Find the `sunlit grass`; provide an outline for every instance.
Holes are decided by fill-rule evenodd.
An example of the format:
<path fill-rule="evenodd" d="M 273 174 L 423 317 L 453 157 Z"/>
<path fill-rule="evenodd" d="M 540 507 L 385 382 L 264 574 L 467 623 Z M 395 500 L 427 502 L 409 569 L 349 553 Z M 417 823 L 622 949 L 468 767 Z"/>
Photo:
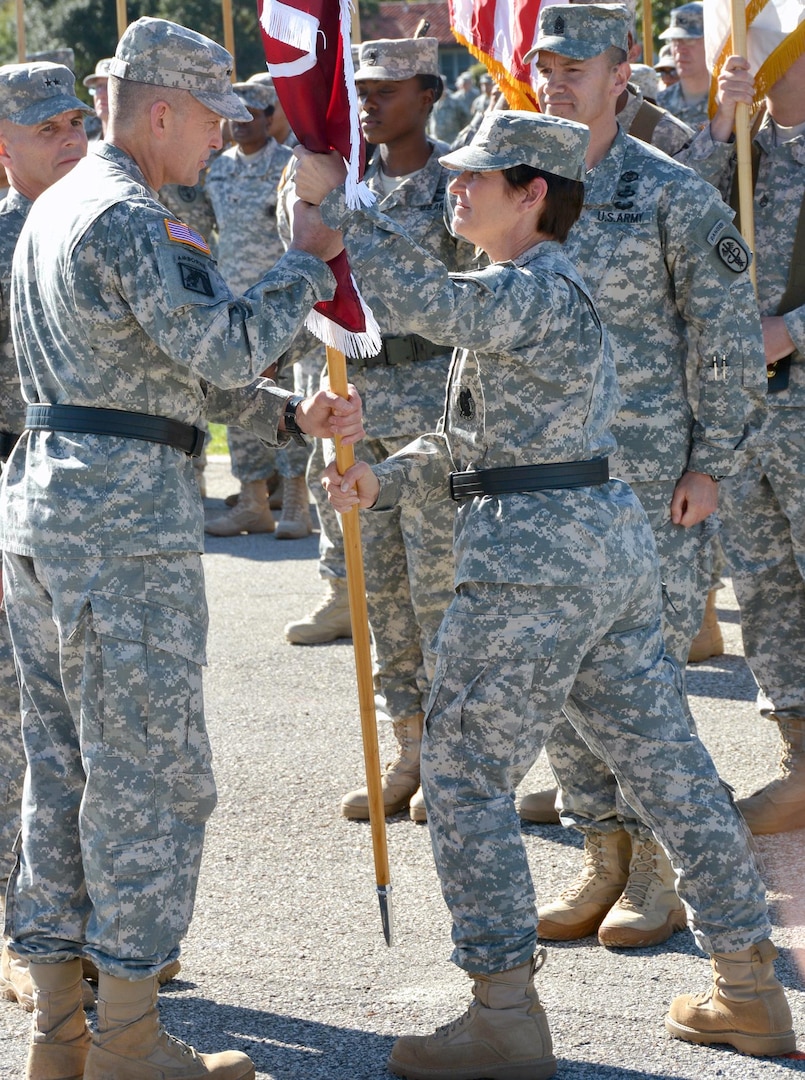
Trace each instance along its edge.
<path fill-rule="evenodd" d="M 226 425 L 215 423 L 210 423 L 209 426 L 211 438 L 206 447 L 208 455 L 228 455 L 229 452 L 226 437 Z"/>

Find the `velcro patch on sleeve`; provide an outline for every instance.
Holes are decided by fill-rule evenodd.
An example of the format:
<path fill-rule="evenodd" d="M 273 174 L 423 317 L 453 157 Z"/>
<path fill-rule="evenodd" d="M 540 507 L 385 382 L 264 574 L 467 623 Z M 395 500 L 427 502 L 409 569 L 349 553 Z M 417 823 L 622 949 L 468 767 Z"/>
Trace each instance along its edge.
<path fill-rule="evenodd" d="M 211 255 L 211 250 L 205 238 L 199 233 L 180 221 L 166 218 L 164 223 L 168 237 L 171 241 L 187 245 L 201 251 L 207 255 Z"/>

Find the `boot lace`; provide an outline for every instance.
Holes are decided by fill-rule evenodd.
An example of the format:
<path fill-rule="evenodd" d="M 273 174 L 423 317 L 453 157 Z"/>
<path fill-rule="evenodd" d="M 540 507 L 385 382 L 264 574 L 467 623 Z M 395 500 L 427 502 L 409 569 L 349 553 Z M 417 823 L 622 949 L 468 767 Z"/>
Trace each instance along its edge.
<path fill-rule="evenodd" d="M 661 883 L 656 862 L 656 849 L 652 841 L 642 837 L 633 842 L 633 851 L 629 871 L 629 877 L 623 894 L 618 902 L 619 906 L 632 908 L 637 911 L 645 909 L 648 905 L 648 897 L 652 887 Z"/>
<path fill-rule="evenodd" d="M 168 1032 L 165 1028 L 160 1026 L 159 1035 L 164 1038 L 169 1047 L 179 1051 L 182 1057 L 191 1057 L 195 1056 L 195 1052 L 193 1048 L 175 1036 Z"/>
<path fill-rule="evenodd" d="M 606 870 L 603 846 L 596 833 L 585 835 L 583 866 L 579 874 L 566 888 L 560 895 L 560 899 L 567 901 L 575 900 L 587 886 L 592 878 L 604 875 Z"/>
<path fill-rule="evenodd" d="M 461 1015 L 452 1021 L 437 1028 L 433 1034 L 433 1038 L 445 1039 L 460 1031 L 472 1018 L 473 1010 L 478 1007 L 477 1002 L 472 1002 L 466 1011 Z"/>

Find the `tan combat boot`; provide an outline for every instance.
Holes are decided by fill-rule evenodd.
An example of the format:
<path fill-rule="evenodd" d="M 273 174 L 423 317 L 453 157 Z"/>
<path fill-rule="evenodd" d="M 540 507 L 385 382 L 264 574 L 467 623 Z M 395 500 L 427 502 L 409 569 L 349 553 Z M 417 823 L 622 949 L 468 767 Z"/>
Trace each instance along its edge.
<path fill-rule="evenodd" d="M 712 589 L 708 594 L 701 627 L 691 644 L 688 657 L 688 663 L 698 663 L 724 654 L 724 644 L 715 604 L 717 589 Z"/>
<path fill-rule="evenodd" d="M 695 995 L 682 995 L 672 1001 L 665 1023 L 667 1029 L 674 1037 L 697 1044 L 728 1044 L 745 1054 L 759 1056 L 778 1056 L 796 1051 L 796 1038 L 792 1026 L 792 1016 L 783 988 L 774 975 L 773 961 L 778 954 L 771 941 L 767 939 L 741 952 L 712 955 L 711 960 L 715 985 L 707 992 Z"/>
<path fill-rule="evenodd" d="M 474 1002 L 463 1016 L 428 1036 L 411 1036 L 400 1038 L 395 1043 L 386 1067 L 394 1074 L 416 1080 L 543 1080 L 556 1074 L 556 1064 L 546 1016 L 534 987 L 534 972 L 543 963 L 545 953 L 542 949 L 537 957 L 513 969 L 488 975 L 472 974 Z"/>
<path fill-rule="evenodd" d="M 300 539 L 312 534 L 312 523 L 309 506 L 309 495 L 305 476 L 283 479 L 282 515 L 277 523 L 275 534 L 276 539 Z"/>
<path fill-rule="evenodd" d="M 265 480 L 269 495 L 269 506 L 272 511 L 282 508 L 282 483 L 281 478 L 276 470 Z M 224 502 L 226 506 L 233 507 L 237 505 L 240 497 L 240 492 L 235 492 L 225 497 Z"/>
<path fill-rule="evenodd" d="M 243 483 L 237 504 L 219 517 L 212 519 L 205 524 L 205 533 L 217 536 L 234 536 L 246 533 L 269 533 L 274 531 L 275 523 L 268 501 L 268 492 L 264 480 Z"/>
<path fill-rule="evenodd" d="M 419 823 L 427 823 L 427 811 L 421 785 L 420 785 L 412 797 L 409 804 L 409 815 L 412 821 Z"/>
<path fill-rule="evenodd" d="M 20 957 L 4 943 L 0 957 L 0 998 L 17 1002 L 26 1012 L 32 1012 L 34 1008 L 34 990 L 31 978 L 28 961 Z M 95 1003 L 95 996 L 88 982 L 82 981 L 82 1002 L 84 1008 L 92 1008 Z"/>
<path fill-rule="evenodd" d="M 786 719 L 778 718 L 778 722 L 782 743 L 780 768 L 782 775 L 747 798 L 739 800 L 737 804 L 751 832 L 756 835 L 775 834 L 805 827 L 805 719 Z"/>
<path fill-rule="evenodd" d="M 419 787 L 420 781 L 420 753 L 424 714 L 418 713 L 411 717 L 393 723 L 393 729 L 399 745 L 398 755 L 387 766 L 381 780 L 384 810 L 387 817 L 405 808 Z M 364 787 L 347 793 L 341 801 L 341 814 L 350 819 L 369 820 L 368 790 Z"/>
<path fill-rule="evenodd" d="M 556 808 L 557 788 L 537 792 L 524 796 L 520 803 L 519 810 L 519 815 L 521 819 L 528 822 L 544 824 L 560 824 L 560 815 Z"/>
<path fill-rule="evenodd" d="M 538 936 L 545 940 L 575 940 L 595 933 L 607 913 L 621 894 L 628 879 L 630 851 L 630 836 L 624 829 L 612 832 L 584 831 L 584 865 L 578 877 L 561 894 L 558 900 L 538 909 Z"/>
<path fill-rule="evenodd" d="M 675 889 L 676 875 L 665 853 L 652 836 L 641 836 L 632 838 L 632 852 L 629 867 L 629 877 L 622 895 L 604 917 L 598 932 L 599 942 L 605 947 L 640 948 L 663 943 L 674 933 L 686 927 L 686 914 Z"/>
<path fill-rule="evenodd" d="M 233 1051 L 210 1055 L 199 1054 L 191 1047 L 170 1035 L 161 1027 L 156 1006 L 158 985 L 156 977 L 135 981 L 116 978 L 101 972 L 99 979 L 98 1010 L 98 1030 L 93 1036 L 82 1080 L 254 1080 L 254 1065 L 245 1054 Z"/>
<path fill-rule="evenodd" d="M 34 1002 L 32 1034 L 27 1061 L 25 1080 L 82 1080 L 90 1041 L 82 1000 L 81 960 L 74 960 L 52 964 L 30 964 L 29 969 L 33 986 Z"/>
<path fill-rule="evenodd" d="M 352 633 L 347 582 L 342 578 L 327 579 L 327 591 L 321 602 L 311 614 L 301 620 L 286 624 L 284 631 L 286 640 L 293 644 L 306 645 L 330 642 L 339 638 L 352 638 Z"/>

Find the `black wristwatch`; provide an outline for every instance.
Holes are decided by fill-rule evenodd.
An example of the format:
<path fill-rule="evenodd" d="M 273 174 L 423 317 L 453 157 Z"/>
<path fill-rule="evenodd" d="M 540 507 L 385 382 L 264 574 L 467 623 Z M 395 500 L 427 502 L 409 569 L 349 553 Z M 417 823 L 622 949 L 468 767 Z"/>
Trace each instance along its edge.
<path fill-rule="evenodd" d="M 719 483 L 725 478 L 725 474 L 709 474 L 711 480 L 715 482 L 715 483 Z"/>
<path fill-rule="evenodd" d="M 284 428 L 286 433 L 290 435 L 299 445 L 304 446 L 308 445 L 296 421 L 296 412 L 299 405 L 305 398 L 301 395 L 293 395 L 287 399 L 284 414 Z"/>

